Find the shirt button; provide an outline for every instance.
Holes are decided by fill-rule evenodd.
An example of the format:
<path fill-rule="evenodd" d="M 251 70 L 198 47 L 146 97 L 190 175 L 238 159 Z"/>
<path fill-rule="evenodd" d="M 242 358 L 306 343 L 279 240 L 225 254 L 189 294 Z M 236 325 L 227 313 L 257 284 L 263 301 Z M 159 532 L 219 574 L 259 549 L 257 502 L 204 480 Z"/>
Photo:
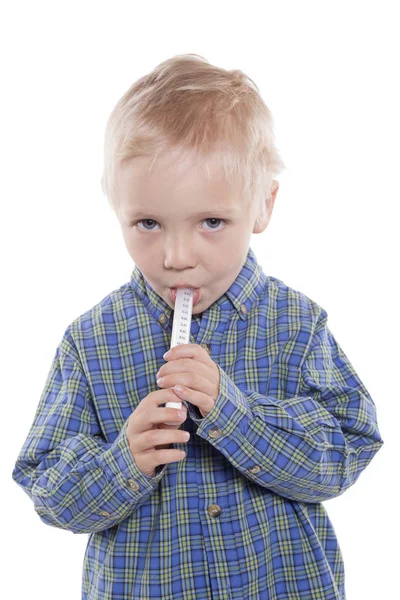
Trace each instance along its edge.
<path fill-rule="evenodd" d="M 220 429 L 216 428 L 212 428 L 209 432 L 209 436 L 214 439 L 222 435 L 222 431 Z"/>
<path fill-rule="evenodd" d="M 139 489 L 139 485 L 136 481 L 132 479 L 128 479 L 127 482 L 127 484 L 132 490 L 137 491 Z"/>
<path fill-rule="evenodd" d="M 161 323 L 165 323 L 168 319 L 168 318 L 165 314 L 161 314 L 158 319 L 159 322 Z"/>
<path fill-rule="evenodd" d="M 106 517 L 110 517 L 111 515 L 112 514 L 104 510 L 102 510 L 98 513 L 102 516 Z"/>
<path fill-rule="evenodd" d="M 221 513 L 221 508 L 220 506 L 216 504 L 213 504 L 208 507 L 208 514 L 213 517 L 216 517 L 220 515 Z"/>
<path fill-rule="evenodd" d="M 249 469 L 249 471 L 250 473 L 255 474 L 259 472 L 260 471 L 260 467 L 257 465 L 256 465 Z"/>
<path fill-rule="evenodd" d="M 200 344 L 201 346 L 202 347 L 209 353 L 207 354 L 211 354 L 211 348 L 208 344 L 204 343 Z"/>
<path fill-rule="evenodd" d="M 240 309 L 243 314 L 247 314 L 248 310 L 245 304 L 241 304 L 241 305 Z"/>

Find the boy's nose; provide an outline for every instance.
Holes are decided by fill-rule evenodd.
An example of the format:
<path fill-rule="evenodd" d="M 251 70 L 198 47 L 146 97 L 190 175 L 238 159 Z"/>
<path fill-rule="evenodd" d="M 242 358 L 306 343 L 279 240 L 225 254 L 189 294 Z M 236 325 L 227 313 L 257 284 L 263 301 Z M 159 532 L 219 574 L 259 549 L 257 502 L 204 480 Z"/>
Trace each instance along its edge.
<path fill-rule="evenodd" d="M 164 265 L 166 269 L 173 269 L 181 272 L 187 269 L 192 269 L 195 265 L 195 261 L 193 245 L 187 237 L 174 241 L 169 245 L 165 247 L 164 254 Z"/>

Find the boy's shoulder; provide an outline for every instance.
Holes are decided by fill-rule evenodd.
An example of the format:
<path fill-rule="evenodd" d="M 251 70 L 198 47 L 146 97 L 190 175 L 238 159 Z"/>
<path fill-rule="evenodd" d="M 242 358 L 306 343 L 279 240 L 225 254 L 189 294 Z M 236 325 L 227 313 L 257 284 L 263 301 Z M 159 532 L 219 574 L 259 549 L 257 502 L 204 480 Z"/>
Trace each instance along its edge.
<path fill-rule="evenodd" d="M 326 320 L 328 315 L 326 310 L 317 302 L 301 291 L 288 285 L 279 278 L 269 275 L 264 275 L 267 282 L 266 291 L 266 296 L 269 301 L 273 300 L 275 304 L 275 309 L 283 313 L 286 309 L 290 315 L 294 317 L 302 317 L 315 319 L 319 321 L 322 319 Z"/>
<path fill-rule="evenodd" d="M 64 333 L 64 337 L 72 338 L 76 341 L 82 337 L 99 336 L 111 330 L 123 332 L 124 328 L 126 328 L 130 319 L 136 315 L 141 304 L 141 300 L 134 295 L 129 281 L 110 292 L 92 307 L 79 315 L 69 324 Z"/>

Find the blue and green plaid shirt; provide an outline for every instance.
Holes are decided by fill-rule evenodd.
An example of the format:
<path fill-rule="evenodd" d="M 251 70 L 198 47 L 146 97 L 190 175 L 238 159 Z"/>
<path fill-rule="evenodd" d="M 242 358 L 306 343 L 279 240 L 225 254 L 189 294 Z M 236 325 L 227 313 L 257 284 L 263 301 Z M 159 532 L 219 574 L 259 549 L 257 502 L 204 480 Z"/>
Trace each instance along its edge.
<path fill-rule="evenodd" d="M 76 533 L 90 534 L 83 564 L 82 600 L 192 600 L 345 599 L 343 559 L 335 532 L 322 502 L 338 496 L 351 487 L 384 443 L 378 429 L 375 404 L 327 325 L 327 312 L 304 294 L 265 274 L 250 247 L 245 264 L 230 289 L 203 313 L 192 317 L 190 342 L 204 346 L 220 369 L 220 392 L 212 411 L 203 419 L 197 408 L 186 402 L 188 417 L 181 427 L 192 433 L 188 444 L 173 444 L 188 451 L 185 460 L 160 466 L 155 477 L 147 477 L 136 468 L 125 433 L 129 417 L 144 397 L 158 388 L 155 378 L 171 339 L 173 311 L 152 289 L 136 266 L 129 281 L 69 325 L 56 351 L 32 425 L 11 476 L 33 501 L 35 511 L 44 523 Z"/>

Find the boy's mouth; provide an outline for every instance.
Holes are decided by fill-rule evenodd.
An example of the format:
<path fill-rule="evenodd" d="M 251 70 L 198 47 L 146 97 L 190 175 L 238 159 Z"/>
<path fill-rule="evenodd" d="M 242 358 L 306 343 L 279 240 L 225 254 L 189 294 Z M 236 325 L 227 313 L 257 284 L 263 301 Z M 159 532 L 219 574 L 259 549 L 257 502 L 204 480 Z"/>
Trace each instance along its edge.
<path fill-rule="evenodd" d="M 193 306 L 198 303 L 198 302 L 200 298 L 200 289 L 198 288 L 192 288 L 194 291 L 193 302 Z M 170 288 L 170 296 L 173 304 L 174 302 L 175 304 L 176 298 L 177 288 Z"/>

